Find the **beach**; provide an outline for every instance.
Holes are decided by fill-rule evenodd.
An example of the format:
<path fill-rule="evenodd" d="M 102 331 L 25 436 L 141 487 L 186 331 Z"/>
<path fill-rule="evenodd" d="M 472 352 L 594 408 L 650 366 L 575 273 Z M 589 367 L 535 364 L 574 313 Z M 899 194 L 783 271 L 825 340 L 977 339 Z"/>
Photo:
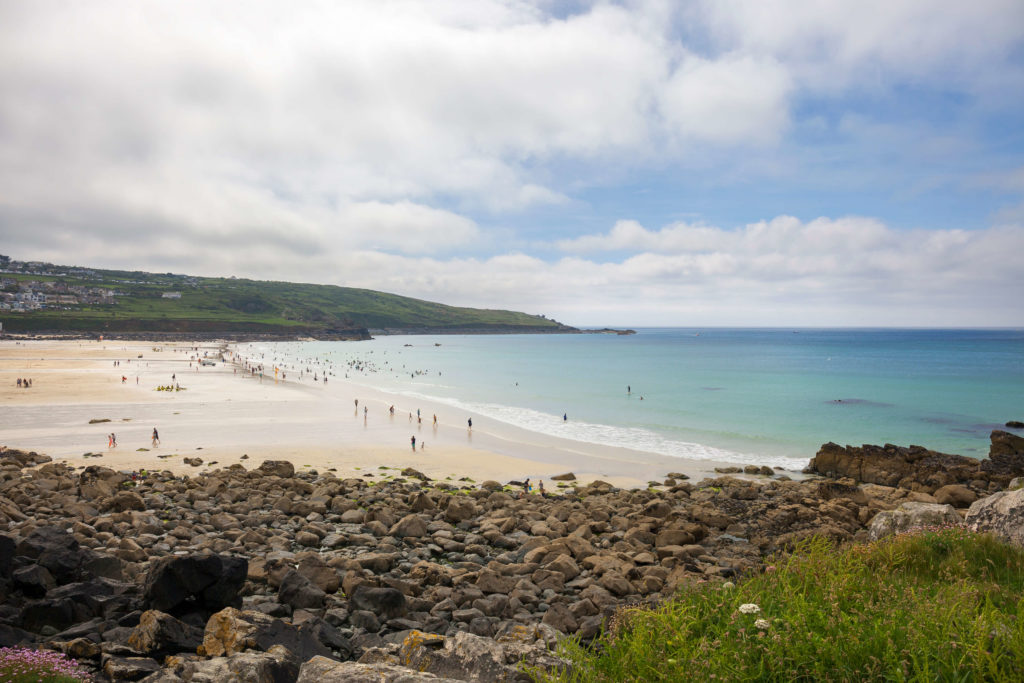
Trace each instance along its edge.
<path fill-rule="evenodd" d="M 557 485 L 549 477 L 572 471 L 582 483 L 598 479 L 623 487 L 642 487 L 673 472 L 700 480 L 725 463 L 693 460 L 579 442 L 531 432 L 463 410 L 375 390 L 331 376 L 327 387 L 309 377 L 274 379 L 271 367 L 262 379 L 232 362 L 233 353 L 227 344 L 64 340 L 7 339 L 0 341 L 0 446 L 38 451 L 75 467 L 98 464 L 124 471 L 167 470 L 181 475 L 240 463 L 250 470 L 266 460 L 289 460 L 297 469 L 330 470 L 340 477 L 383 478 L 409 466 L 439 480 L 542 480 L 550 490 Z M 19 388 L 18 378 L 32 379 L 31 388 Z M 151 444 L 152 429 L 159 430 L 160 445 Z M 180 391 L 157 391 L 157 387 L 180 386 Z M 185 463 L 185 458 L 203 460 L 198 467 Z M 108 434 L 115 433 L 117 446 L 109 447 Z M 204 357 L 216 363 L 211 366 L 198 365 Z M 410 442 L 412 435 L 418 442 L 414 452 Z"/>

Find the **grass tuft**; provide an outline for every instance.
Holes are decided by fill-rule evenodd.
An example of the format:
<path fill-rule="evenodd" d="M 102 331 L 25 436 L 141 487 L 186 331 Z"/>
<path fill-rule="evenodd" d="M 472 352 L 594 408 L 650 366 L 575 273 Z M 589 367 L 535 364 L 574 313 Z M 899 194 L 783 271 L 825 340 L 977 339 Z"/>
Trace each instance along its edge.
<path fill-rule="evenodd" d="M 706 583 L 684 587 L 676 598 L 653 609 L 628 608 L 618 611 L 595 644 L 586 647 L 571 639 L 563 644 L 563 654 L 575 664 L 571 672 L 535 675 L 548 682 L 653 681 L 1024 681 L 1024 549 L 1009 546 L 988 535 L 971 533 L 961 528 L 925 529 L 869 544 L 840 548 L 827 539 L 813 538 L 799 545 L 791 556 L 770 560 L 764 572 L 728 589 Z"/>

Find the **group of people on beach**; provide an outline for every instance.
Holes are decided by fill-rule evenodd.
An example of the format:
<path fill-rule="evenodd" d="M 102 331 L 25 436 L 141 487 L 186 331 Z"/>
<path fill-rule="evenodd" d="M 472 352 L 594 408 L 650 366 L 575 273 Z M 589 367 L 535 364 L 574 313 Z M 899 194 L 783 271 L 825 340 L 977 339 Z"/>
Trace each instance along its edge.
<path fill-rule="evenodd" d="M 528 495 L 533 493 L 533 487 L 529 478 L 528 478 L 522 483 L 523 495 Z M 537 493 L 542 497 L 548 497 L 542 480 L 538 480 L 538 488 Z"/>
<path fill-rule="evenodd" d="M 112 432 L 108 434 L 108 448 L 112 449 L 117 447 L 116 434 Z M 154 427 L 152 433 L 151 441 L 154 448 L 160 444 L 159 434 L 156 427 Z"/>
<path fill-rule="evenodd" d="M 17 378 L 17 388 L 30 388 L 32 385 L 32 379 Z"/>

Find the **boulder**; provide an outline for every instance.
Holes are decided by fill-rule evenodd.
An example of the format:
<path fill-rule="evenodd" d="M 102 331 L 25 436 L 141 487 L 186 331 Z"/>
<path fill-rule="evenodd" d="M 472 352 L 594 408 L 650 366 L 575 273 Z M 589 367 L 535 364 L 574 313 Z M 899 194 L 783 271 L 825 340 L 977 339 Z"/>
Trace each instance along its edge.
<path fill-rule="evenodd" d="M 423 473 L 411 467 L 407 467 L 401 471 L 401 475 L 404 477 L 414 478 L 425 482 L 430 481 L 429 477 Z"/>
<path fill-rule="evenodd" d="M 380 663 L 372 664 L 365 664 L 354 662 L 339 662 L 321 657 L 315 657 L 301 666 L 296 683 L 457 683 L 459 679 L 441 678 L 430 673 L 418 672 L 399 666 Z"/>
<path fill-rule="evenodd" d="M 984 471 L 1005 477 L 1019 476 L 1024 474 L 1024 438 L 1001 430 L 995 430 L 991 433 L 989 459 L 982 462 L 981 467 Z"/>
<path fill-rule="evenodd" d="M 317 555 L 311 555 L 301 560 L 297 569 L 297 571 L 307 578 L 320 589 L 326 593 L 335 593 L 338 589 L 340 585 L 340 578 L 337 571 L 333 567 L 329 566 Z"/>
<path fill-rule="evenodd" d="M 12 570 L 13 562 L 15 551 L 17 545 L 14 539 L 5 535 L 0 535 L 0 580 L 10 578 Z"/>
<path fill-rule="evenodd" d="M 274 645 L 283 645 L 301 662 L 317 655 L 331 657 L 331 651 L 317 639 L 314 633 L 257 611 L 227 608 L 213 615 L 206 624 L 200 654 L 210 657 L 229 656 L 246 650 L 269 651 Z"/>
<path fill-rule="evenodd" d="M 127 656 L 105 656 L 103 660 L 102 669 L 110 681 L 137 681 L 160 671 L 160 665 L 155 659 L 143 657 Z"/>
<path fill-rule="evenodd" d="M 315 585 L 312 581 L 298 571 L 293 569 L 288 572 L 281 581 L 278 598 L 281 603 L 289 605 L 294 609 L 318 609 L 322 607 L 326 598 L 326 593 Z"/>
<path fill-rule="evenodd" d="M 146 509 L 145 503 L 141 496 L 136 492 L 123 490 L 118 492 L 113 496 L 105 500 L 101 506 L 104 511 L 122 512 L 134 510 L 137 511 L 142 511 Z"/>
<path fill-rule="evenodd" d="M 148 610 L 141 615 L 138 625 L 134 628 L 126 643 L 135 650 L 145 655 L 157 658 L 180 652 L 194 652 L 203 641 L 203 629 L 185 623 L 166 613 L 155 610 Z"/>
<path fill-rule="evenodd" d="M 426 535 L 427 531 L 427 525 L 418 514 L 412 513 L 402 518 L 391 527 L 388 534 L 399 538 L 412 537 L 421 537 Z"/>
<path fill-rule="evenodd" d="M 575 632 L 578 628 L 577 620 L 564 603 L 553 603 L 543 615 L 542 623 L 547 625 L 563 633 L 570 634 Z"/>
<path fill-rule="evenodd" d="M 298 676 L 299 664 L 295 656 L 285 647 L 277 645 L 264 652 L 244 652 L 225 657 L 217 657 L 206 660 L 183 660 L 174 664 L 170 670 L 166 669 L 156 676 L 169 676 L 166 678 L 152 677 L 144 679 L 145 683 L 176 683 L 180 681 L 188 681 L 194 683 L 293 683 Z"/>
<path fill-rule="evenodd" d="M 552 476 L 549 478 L 554 481 L 572 481 L 576 480 L 575 474 L 571 472 L 566 473 Z"/>
<path fill-rule="evenodd" d="M 387 619 L 403 617 L 407 614 L 407 604 L 405 596 L 398 590 L 393 588 L 380 588 L 361 584 L 351 593 L 350 602 L 355 609 L 368 611 L 380 617 Z"/>
<path fill-rule="evenodd" d="M 208 615 L 224 608 L 240 604 L 239 591 L 246 579 L 248 563 L 244 558 L 216 555 L 190 555 L 186 556 L 167 556 L 152 562 L 146 574 L 143 589 L 143 603 L 146 608 L 155 609 L 177 615 L 189 612 L 200 612 Z"/>
<path fill-rule="evenodd" d="M 1011 491 L 1003 491 L 976 501 L 970 506 L 964 522 L 970 530 L 980 532 L 990 532 L 1008 542 L 1020 546 L 1024 546 L 1024 488 Z"/>
<path fill-rule="evenodd" d="M 467 497 L 457 496 L 459 497 L 451 497 L 445 512 L 445 518 L 448 522 L 457 523 L 475 516 L 478 512 L 477 507 L 473 500 Z"/>
<path fill-rule="evenodd" d="M 937 527 L 960 524 L 962 519 L 952 506 L 933 503 L 906 502 L 900 505 L 898 509 L 879 512 L 872 520 L 868 531 L 870 540 L 874 541 L 889 535 L 902 533 L 915 528 Z"/>
<path fill-rule="evenodd" d="M 566 667 L 565 661 L 552 656 L 548 649 L 557 642 L 557 632 L 546 626 L 528 627 L 514 624 L 511 631 L 500 635 L 495 639 L 482 637 L 464 631 L 439 641 L 435 635 L 412 631 L 399 646 L 395 661 L 416 671 L 434 674 L 445 679 L 468 681 L 511 683 L 525 679 L 519 667 L 523 664 L 549 670 Z M 369 652 L 363 659 L 370 658 Z"/>
<path fill-rule="evenodd" d="M 976 493 L 967 487 L 957 484 L 951 484 L 942 487 L 935 491 L 933 495 L 937 503 L 952 505 L 957 508 L 963 508 L 969 506 L 979 498 Z"/>
<path fill-rule="evenodd" d="M 91 554 L 81 546 L 74 536 L 59 527 L 45 526 L 36 529 L 17 545 L 15 554 L 35 560 L 39 565 L 47 569 L 57 584 L 65 584 L 82 578 L 81 566 Z"/>
<path fill-rule="evenodd" d="M 256 471 L 265 476 L 275 476 L 283 478 L 289 478 L 293 477 L 295 473 L 295 469 L 293 464 L 287 461 L 271 460 L 263 462 Z"/>

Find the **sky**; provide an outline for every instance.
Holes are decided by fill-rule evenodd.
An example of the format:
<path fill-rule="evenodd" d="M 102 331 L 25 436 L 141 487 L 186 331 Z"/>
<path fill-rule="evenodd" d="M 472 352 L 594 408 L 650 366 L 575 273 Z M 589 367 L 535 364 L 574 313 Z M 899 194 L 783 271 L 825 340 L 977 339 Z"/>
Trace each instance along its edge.
<path fill-rule="evenodd" d="M 577 326 L 1024 326 L 1024 3 L 1019 0 L 724 0 L 604 2 L 538 0 L 154 1 L 141 2 L 0 0 L 0 252 L 16 259 L 75 265 L 366 287 L 455 305 L 522 310 Z"/>

